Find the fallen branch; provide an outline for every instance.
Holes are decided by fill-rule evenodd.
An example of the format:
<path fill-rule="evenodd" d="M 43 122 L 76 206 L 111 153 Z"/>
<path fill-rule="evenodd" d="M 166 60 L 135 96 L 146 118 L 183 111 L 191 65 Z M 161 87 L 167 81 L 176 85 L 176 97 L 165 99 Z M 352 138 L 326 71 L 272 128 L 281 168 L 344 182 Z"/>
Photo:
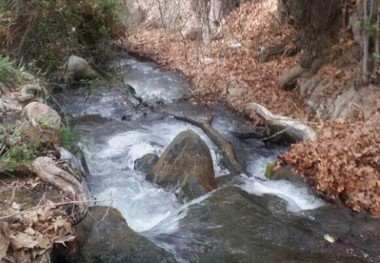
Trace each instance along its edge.
<path fill-rule="evenodd" d="M 267 131 L 269 137 L 265 139 L 281 138 L 293 142 L 297 142 L 307 140 L 315 140 L 317 136 L 316 132 L 308 126 L 302 122 L 294 119 L 289 118 L 284 116 L 276 115 L 272 113 L 262 105 L 255 103 L 251 103 L 246 107 L 246 111 L 250 112 L 252 111 L 261 117 L 264 121 Z"/>
<path fill-rule="evenodd" d="M 259 180 L 264 181 L 265 179 L 258 177 L 254 176 L 246 170 L 246 166 L 237 160 L 235 152 L 230 142 L 228 141 L 214 128 L 212 126 L 213 116 L 209 111 L 206 121 L 200 121 L 190 117 L 182 116 L 177 115 L 173 114 L 172 115 L 175 119 L 189 123 L 201 129 L 212 141 L 218 148 L 221 152 L 224 159 L 227 163 L 227 168 L 230 172 L 229 179 L 239 174 L 245 174 L 250 177 L 252 177 Z"/>
<path fill-rule="evenodd" d="M 211 139 L 220 150 L 224 158 L 227 163 L 227 168 L 232 174 L 237 174 L 245 172 L 245 166 L 239 162 L 236 158 L 236 156 L 231 144 L 225 139 L 222 136 L 217 130 L 213 128 L 211 124 L 212 124 L 213 118 L 211 114 L 209 114 L 206 121 L 199 121 L 193 118 L 189 117 L 174 115 L 172 116 L 178 120 L 186 122 L 198 127 Z"/>

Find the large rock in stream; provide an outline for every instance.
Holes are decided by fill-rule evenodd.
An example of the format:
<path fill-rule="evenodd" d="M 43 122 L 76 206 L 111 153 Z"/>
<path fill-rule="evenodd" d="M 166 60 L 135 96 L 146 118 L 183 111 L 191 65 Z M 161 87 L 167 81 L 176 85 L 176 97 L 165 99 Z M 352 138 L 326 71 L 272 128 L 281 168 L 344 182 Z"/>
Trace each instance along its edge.
<path fill-rule="evenodd" d="M 350 211 L 334 206 L 327 206 L 311 211 L 305 211 L 301 213 L 289 213 L 286 208 L 288 204 L 284 200 L 272 195 L 252 196 L 235 186 L 231 186 L 214 191 L 211 196 L 200 202 L 189 206 L 186 216 L 179 219 L 177 231 L 170 235 L 161 234 L 156 237 L 157 241 L 166 243 L 170 246 L 175 244 L 176 252 L 191 262 L 207 263 L 212 262 L 225 263 L 236 262 L 243 263 L 262 262 L 273 263 L 277 262 L 286 263 L 302 262 L 313 263 L 337 262 L 346 263 L 369 262 L 380 262 L 380 252 L 377 248 L 380 244 L 380 235 L 378 230 L 380 220 L 352 216 Z M 325 239 L 325 235 L 329 235 L 335 238 L 335 243 L 330 243 Z M 168 220 L 168 224 L 172 224 L 172 220 Z"/>
<path fill-rule="evenodd" d="M 67 262 L 94 263 L 98 262 L 105 263 L 148 263 L 157 262 L 168 263 L 175 262 L 174 258 L 169 254 L 156 246 L 147 239 L 130 229 L 121 213 L 117 209 L 110 207 L 101 207 L 100 206 L 90 208 L 88 214 L 82 222 L 75 227 L 76 237 L 74 248 L 66 255 Z"/>
<path fill-rule="evenodd" d="M 217 187 L 214 173 L 213 162 L 210 151 L 206 143 L 196 133 L 191 130 L 187 130 L 177 135 L 167 148 L 154 166 L 152 172 L 154 176 L 154 181 L 161 186 L 176 188 L 174 187 L 180 187 L 180 198 L 189 200 L 201 196 Z"/>

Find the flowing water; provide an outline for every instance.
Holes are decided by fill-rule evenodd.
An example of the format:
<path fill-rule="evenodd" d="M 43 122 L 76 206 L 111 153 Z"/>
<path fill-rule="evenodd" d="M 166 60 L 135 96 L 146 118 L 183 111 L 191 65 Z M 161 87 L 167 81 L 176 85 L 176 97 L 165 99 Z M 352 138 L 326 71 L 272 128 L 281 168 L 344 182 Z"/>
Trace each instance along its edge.
<path fill-rule="evenodd" d="M 160 154 L 178 133 L 187 129 L 192 129 L 200 135 L 210 148 L 217 178 L 229 172 L 222 166 L 221 156 L 217 148 L 201 130 L 189 124 L 174 119 L 168 112 L 201 118 L 205 116 L 206 109 L 201 106 L 179 100 L 187 93 L 189 85 L 179 74 L 159 69 L 156 65 L 150 62 L 143 62 L 133 58 L 125 58 L 118 64 L 125 82 L 134 87 L 137 94 L 154 107 L 144 112 L 133 109 L 126 103 L 122 85 L 116 89 L 100 87 L 90 96 L 84 96 L 82 89 L 57 96 L 66 112 L 73 117 L 73 122 L 81 135 L 81 142 L 91 175 L 88 179 L 89 188 L 98 205 L 107 205 L 111 204 L 120 210 L 131 228 L 145 236 L 161 247 L 174 254 L 178 262 L 362 262 L 360 261 L 344 261 L 346 256 L 358 255 L 362 258 L 368 256 L 363 249 L 355 247 L 352 251 L 345 245 L 338 248 L 329 246 L 323 237 L 331 228 L 325 229 L 318 220 L 334 220 L 335 213 L 330 212 L 324 213 L 316 212 L 326 207 L 324 202 L 311 193 L 306 187 L 285 181 L 263 181 L 241 175 L 234 179 L 231 184 L 185 204 L 178 201 L 174 193 L 145 180 L 145 174 L 134 170 L 134 161 L 148 153 Z M 215 106 L 212 110 L 215 117 L 213 125 L 224 137 L 231 141 L 239 157 L 245 162 L 250 173 L 265 180 L 264 175 L 267 164 L 272 163 L 285 148 L 273 146 L 265 147 L 258 139 L 241 140 L 234 137 L 232 132 L 249 130 L 242 119 L 232 112 L 221 106 Z M 344 258 L 335 258 L 332 252 L 337 249 Z M 322 244 L 328 247 L 319 249 L 313 248 Z M 319 256 L 325 252 L 328 256 Z M 343 212 L 350 222 L 350 217 Z"/>

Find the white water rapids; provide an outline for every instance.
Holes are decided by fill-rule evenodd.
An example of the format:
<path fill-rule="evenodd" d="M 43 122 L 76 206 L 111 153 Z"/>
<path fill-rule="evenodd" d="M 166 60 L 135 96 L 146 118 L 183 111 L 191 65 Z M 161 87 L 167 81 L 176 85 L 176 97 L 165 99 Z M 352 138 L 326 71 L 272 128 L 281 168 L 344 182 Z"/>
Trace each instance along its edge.
<path fill-rule="evenodd" d="M 97 199 L 97 205 L 112 205 L 121 211 L 130 227 L 134 230 L 141 233 L 160 246 L 174 254 L 179 262 L 186 262 L 179 248 L 172 246 L 183 238 L 188 239 L 192 237 L 191 230 L 186 230 L 189 225 L 181 226 L 181 222 L 188 214 L 192 206 L 199 205 L 213 194 L 211 193 L 185 204 L 179 202 L 174 193 L 147 181 L 144 173 L 134 170 L 134 160 L 150 153 L 160 155 L 178 133 L 187 129 L 191 129 L 198 133 L 210 148 L 217 177 L 228 174 L 227 170 L 223 167 L 219 150 L 203 132 L 195 126 L 176 120 L 164 112 L 168 111 L 200 118 L 204 117 L 206 111 L 201 106 L 179 101 L 186 93 L 190 85 L 178 74 L 160 69 L 152 62 L 142 62 L 132 58 L 121 60 L 119 66 L 122 70 L 125 82 L 131 85 L 142 99 L 156 105 L 154 110 L 147 113 L 137 112 L 124 103 L 120 90 L 109 89 L 100 87 L 95 93 L 87 97 L 82 94 L 72 94 L 67 98 L 61 98 L 61 102 L 65 107 L 66 112 L 75 118 L 81 137 L 81 142 L 91 175 L 87 180 L 93 197 Z M 287 213 L 301 214 L 305 210 L 315 209 L 323 205 L 322 201 L 310 193 L 307 188 L 285 181 L 267 181 L 264 177 L 266 167 L 269 163 L 273 163 L 284 148 L 275 146 L 266 147 L 258 140 L 241 140 L 233 136 L 233 132 L 246 128 L 242 119 L 230 111 L 218 106 L 212 109 L 215 118 L 212 125 L 234 145 L 238 157 L 244 160 L 250 173 L 265 180 L 258 180 L 241 174 L 233 183 L 250 194 L 260 196 L 268 194 L 280 197 L 287 203 L 286 207 Z M 175 240 L 163 240 L 162 235 L 170 238 L 171 234 Z M 207 237 L 201 237 L 202 242 L 207 245 Z M 124 115 L 130 116 L 127 121 L 121 121 Z M 216 227 L 206 225 L 205 228 Z"/>
<path fill-rule="evenodd" d="M 161 154 L 165 148 L 179 132 L 190 128 L 197 132 L 210 147 L 217 177 L 228 173 L 219 163 L 220 156 L 216 147 L 201 130 L 189 124 L 177 121 L 171 118 L 157 120 L 143 121 L 134 127 L 107 129 L 107 122 L 101 132 L 89 131 L 88 140 L 84 144 L 85 153 L 91 175 L 90 186 L 92 194 L 99 200 L 111 200 L 113 205 L 122 212 L 131 228 L 139 232 L 146 232 L 162 223 L 173 215 L 184 214 L 188 205 L 183 205 L 178 202 L 174 194 L 146 181 L 144 174 L 133 169 L 135 160 L 149 153 Z M 126 82 L 132 85 L 144 100 L 170 102 L 181 97 L 188 86 L 183 78 L 172 72 L 165 72 L 157 68 L 152 62 L 141 62 L 135 59 L 127 59 L 122 64 L 125 69 L 125 76 Z M 308 193 L 307 189 L 292 184 L 286 181 L 260 181 L 242 176 L 242 183 L 238 185 L 249 193 L 257 195 L 270 194 L 277 195 L 287 201 L 289 211 L 296 212 L 306 209 L 313 209 L 323 204 L 321 200 Z M 98 114 L 104 117 L 116 117 L 122 105 L 118 100 L 118 96 L 111 92 L 101 93 L 101 98 L 76 107 L 71 107 L 71 114 L 78 116 L 89 114 Z M 242 142 L 244 148 L 248 149 L 246 156 L 248 171 L 256 176 L 264 178 L 264 174 L 267 164 L 272 163 L 280 151 L 275 149 L 265 150 L 261 149 L 259 153 L 255 152 L 254 145 Z M 237 127 L 234 120 L 228 115 L 226 118 L 217 118 L 214 125 L 221 133 L 226 135 Z M 171 224 L 164 223 L 166 228 L 160 230 L 170 232 L 176 229 L 175 223 Z M 104 205 L 110 204 L 111 201 L 98 203 Z M 254 152 L 250 157 L 249 152 Z M 184 210 L 182 214 L 178 212 Z"/>

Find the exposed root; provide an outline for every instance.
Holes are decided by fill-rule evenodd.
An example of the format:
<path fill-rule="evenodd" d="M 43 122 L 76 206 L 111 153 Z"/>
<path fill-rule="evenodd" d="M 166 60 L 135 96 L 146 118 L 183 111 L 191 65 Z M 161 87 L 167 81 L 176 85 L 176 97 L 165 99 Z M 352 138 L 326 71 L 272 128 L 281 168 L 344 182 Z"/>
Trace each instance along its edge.
<path fill-rule="evenodd" d="M 56 166 L 55 162 L 51 158 L 47 157 L 39 157 L 32 162 L 31 167 L 32 171 L 43 181 L 52 185 L 58 189 L 64 192 L 68 197 L 74 201 L 77 201 L 76 205 L 79 210 L 77 214 L 76 220 L 81 220 L 87 212 L 87 207 L 85 194 L 79 181 L 73 176 L 67 172 Z"/>
<path fill-rule="evenodd" d="M 283 139 L 292 142 L 297 142 L 307 140 L 316 140 L 317 136 L 316 132 L 308 126 L 300 121 L 294 119 L 279 115 L 275 115 L 263 106 L 259 104 L 255 103 L 251 103 L 246 107 L 246 111 L 253 111 L 262 118 L 269 134 L 269 137 L 265 139 L 269 139 Z"/>

